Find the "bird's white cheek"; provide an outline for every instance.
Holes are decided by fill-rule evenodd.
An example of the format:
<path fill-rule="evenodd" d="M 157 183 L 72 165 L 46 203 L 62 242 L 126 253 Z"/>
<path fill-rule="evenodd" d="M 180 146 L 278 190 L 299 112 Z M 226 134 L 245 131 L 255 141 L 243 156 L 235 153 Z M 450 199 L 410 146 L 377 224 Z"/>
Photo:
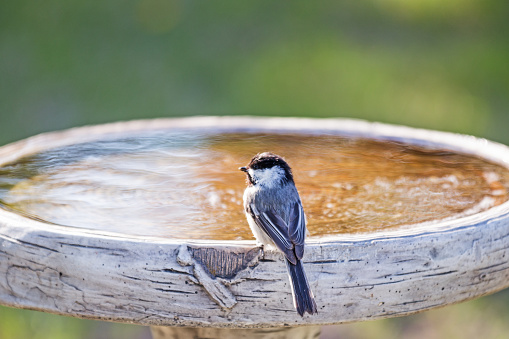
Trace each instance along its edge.
<path fill-rule="evenodd" d="M 285 174 L 283 169 L 275 165 L 274 167 L 261 170 L 255 170 L 249 169 L 248 171 L 255 181 L 256 184 L 259 184 L 269 188 L 279 185 Z"/>

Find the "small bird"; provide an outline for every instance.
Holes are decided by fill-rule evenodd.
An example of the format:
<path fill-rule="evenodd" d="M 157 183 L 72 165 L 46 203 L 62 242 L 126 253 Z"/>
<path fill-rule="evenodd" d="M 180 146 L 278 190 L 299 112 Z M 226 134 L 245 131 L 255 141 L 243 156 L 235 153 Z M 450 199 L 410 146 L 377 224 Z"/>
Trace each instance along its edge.
<path fill-rule="evenodd" d="M 273 245 L 284 254 L 292 289 L 294 306 L 301 317 L 306 311 L 310 314 L 318 313 L 316 303 L 305 274 L 301 260 L 303 256 L 306 231 L 306 220 L 299 195 L 295 186 L 291 168 L 282 157 L 268 152 L 258 154 L 252 158 L 248 165 L 239 169 L 247 174 L 247 187 L 243 195 L 245 213 L 251 229 L 257 241 L 263 245 Z"/>

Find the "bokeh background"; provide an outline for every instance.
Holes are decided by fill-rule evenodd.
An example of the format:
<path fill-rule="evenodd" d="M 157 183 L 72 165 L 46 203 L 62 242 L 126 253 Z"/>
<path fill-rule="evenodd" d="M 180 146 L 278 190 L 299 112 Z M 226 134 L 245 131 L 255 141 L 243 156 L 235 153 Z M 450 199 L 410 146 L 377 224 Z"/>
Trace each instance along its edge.
<path fill-rule="evenodd" d="M 260 115 L 358 118 L 470 134 L 509 144 L 509 2 L 502 0 L 376 0 L 340 2 L 278 1 L 235 2 L 231 1 L 134 0 L 101 2 L 48 0 L 43 2 L 1 0 L 0 5 L 0 145 L 42 132 L 82 125 L 143 118 L 200 115 Z M 507 338 L 509 334 L 509 291 L 502 292 L 473 301 L 408 317 L 324 328 L 322 338 Z M 148 330 L 143 327 L 74 319 L 30 311 L 0 307 L 0 338 L 151 338 Z"/>

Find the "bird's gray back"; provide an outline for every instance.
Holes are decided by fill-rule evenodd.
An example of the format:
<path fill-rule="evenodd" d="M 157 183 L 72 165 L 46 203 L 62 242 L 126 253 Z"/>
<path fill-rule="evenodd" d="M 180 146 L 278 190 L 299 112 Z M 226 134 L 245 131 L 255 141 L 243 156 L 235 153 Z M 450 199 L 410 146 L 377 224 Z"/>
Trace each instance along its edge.
<path fill-rule="evenodd" d="M 248 206 L 254 203 L 258 210 L 263 211 L 271 210 L 278 214 L 287 224 L 289 221 L 290 208 L 294 205 L 294 203 L 300 200 L 297 190 L 294 185 L 286 184 L 279 187 L 261 189 L 256 186 L 251 186 L 246 189 L 246 191 L 252 189 L 251 194 L 246 194 L 244 204 L 246 211 L 249 211 Z"/>

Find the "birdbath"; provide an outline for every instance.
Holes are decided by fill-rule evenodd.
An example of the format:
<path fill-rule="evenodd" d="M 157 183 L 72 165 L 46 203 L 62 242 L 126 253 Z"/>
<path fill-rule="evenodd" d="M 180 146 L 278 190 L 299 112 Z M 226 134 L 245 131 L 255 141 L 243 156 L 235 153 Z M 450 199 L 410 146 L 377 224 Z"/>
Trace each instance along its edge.
<path fill-rule="evenodd" d="M 151 326 L 154 338 L 231 337 L 317 337 L 321 325 L 346 323 L 406 315 L 475 298 L 509 287 L 509 202 L 509 147 L 470 136 L 353 120 L 233 117 L 195 117 L 125 122 L 79 128 L 39 135 L 0 148 L 0 304 L 69 316 Z M 257 246 L 246 222 L 242 206 L 245 175 L 238 171 L 255 153 L 269 150 L 285 157 L 293 170 L 308 221 L 308 234 L 303 261 L 309 283 L 315 295 L 319 314 L 299 316 L 293 307 L 291 291 L 282 253 Z"/>

